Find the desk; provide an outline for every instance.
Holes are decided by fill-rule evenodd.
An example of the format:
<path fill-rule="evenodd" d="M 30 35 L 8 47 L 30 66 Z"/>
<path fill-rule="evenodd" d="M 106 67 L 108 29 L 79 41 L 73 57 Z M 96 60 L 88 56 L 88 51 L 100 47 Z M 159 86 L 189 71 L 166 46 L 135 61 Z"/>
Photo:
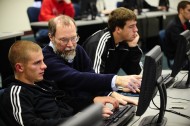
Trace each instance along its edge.
<path fill-rule="evenodd" d="M 20 40 L 20 36 L 21 36 L 25 33 L 21 32 L 0 32 L 0 60 L 1 58 L 0 65 L 0 72 L 2 80 L 2 81 L 11 74 L 13 73 L 12 70 L 12 69 L 8 60 L 8 53 L 9 49 L 13 43 L 17 40 Z M 3 82 L 2 84 L 3 88 L 5 85 Z"/>
<path fill-rule="evenodd" d="M 151 12 L 142 12 L 142 14 L 140 14 L 148 18 L 157 17 L 162 16 L 166 16 L 177 15 L 177 12 L 175 11 L 167 11 L 169 12 L 165 11 L 155 11 Z"/>
<path fill-rule="evenodd" d="M 188 101 L 177 99 L 171 99 L 174 98 L 179 98 L 186 99 L 190 100 L 190 96 L 189 98 L 190 92 L 190 88 L 188 89 L 180 89 L 171 88 L 167 89 L 167 96 L 170 96 L 168 97 L 167 98 L 167 109 L 171 110 L 170 108 L 173 106 L 182 106 L 186 108 L 184 109 L 171 109 L 184 114 L 190 116 L 190 101 Z M 190 126 L 190 120 L 188 120 L 188 119 L 178 115 L 171 113 L 167 112 L 166 111 L 165 116 L 167 119 L 167 121 L 166 126 Z M 140 119 L 140 120 L 135 123 L 134 122 L 140 118 L 136 116 L 135 116 L 129 124 L 128 124 L 129 126 L 133 124 L 133 126 L 137 126 L 144 117 L 152 115 L 156 115 L 158 112 L 158 110 L 154 110 L 150 108 L 148 108 L 144 114 Z M 184 72 L 180 72 L 177 76 L 178 80 L 181 80 L 184 76 L 185 75 Z M 154 102 L 159 106 L 159 97 L 158 95 L 154 98 Z M 168 70 L 163 70 L 163 74 L 169 73 L 172 71 Z M 150 107 L 155 108 L 153 104 L 151 102 Z M 173 98 L 170 98 L 171 97 Z"/>
<path fill-rule="evenodd" d="M 108 21 L 108 17 L 107 16 L 105 17 L 99 17 L 97 16 L 95 20 L 76 20 L 75 22 L 78 28 L 79 27 L 89 25 L 95 25 L 105 23 L 109 22 Z M 33 27 L 48 28 L 48 22 L 44 21 L 45 22 L 41 21 L 43 22 L 33 22 L 29 24 Z M 144 19 L 147 17 L 144 15 L 139 15 L 138 14 L 137 19 Z"/>
<path fill-rule="evenodd" d="M 97 16 L 95 20 L 76 20 L 75 22 L 77 26 L 77 27 L 89 25 L 93 25 L 100 24 L 104 23 L 104 20 L 100 17 Z M 37 27 L 48 28 L 48 22 L 44 21 L 45 22 L 41 21 L 43 22 L 33 22 L 29 24 L 33 27 Z"/>
<path fill-rule="evenodd" d="M 167 11 L 169 12 L 163 11 L 155 11 L 153 12 L 144 12 L 140 15 L 137 15 L 137 18 L 138 20 L 143 19 L 147 19 L 152 18 L 159 17 L 162 19 L 160 20 L 161 22 L 160 24 L 162 25 L 159 26 L 161 30 L 163 27 L 163 23 L 162 23 L 166 16 L 170 16 L 177 15 L 177 11 Z M 77 20 L 75 21 L 77 26 L 77 27 L 89 25 L 94 25 L 106 23 L 108 22 L 108 18 L 107 16 L 105 17 L 99 17 L 97 16 L 95 20 Z M 48 26 L 48 22 L 33 22 L 29 24 L 33 27 L 38 27 L 47 28 Z"/>

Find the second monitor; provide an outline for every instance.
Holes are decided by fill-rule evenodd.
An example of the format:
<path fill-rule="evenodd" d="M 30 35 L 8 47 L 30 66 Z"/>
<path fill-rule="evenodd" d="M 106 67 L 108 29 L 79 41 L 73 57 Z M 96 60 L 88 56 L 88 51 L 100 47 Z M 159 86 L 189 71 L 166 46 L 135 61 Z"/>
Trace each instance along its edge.
<path fill-rule="evenodd" d="M 159 91 L 160 97 L 160 110 L 158 115 L 149 116 L 144 118 L 141 122 L 140 125 L 144 126 L 145 125 L 152 125 L 150 126 L 156 125 L 163 126 L 165 125 L 167 120 L 164 116 L 166 107 L 167 98 L 166 93 L 166 89 L 164 83 L 163 85 L 164 79 L 162 76 L 162 60 L 163 54 L 161 50 L 160 46 L 155 46 L 153 49 L 148 52 L 145 56 L 144 68 L 143 73 L 142 83 L 141 85 L 139 99 L 136 115 L 139 116 L 143 115 L 144 113 L 147 109 L 151 101 L 155 96 L 157 93 L 157 91 Z"/>

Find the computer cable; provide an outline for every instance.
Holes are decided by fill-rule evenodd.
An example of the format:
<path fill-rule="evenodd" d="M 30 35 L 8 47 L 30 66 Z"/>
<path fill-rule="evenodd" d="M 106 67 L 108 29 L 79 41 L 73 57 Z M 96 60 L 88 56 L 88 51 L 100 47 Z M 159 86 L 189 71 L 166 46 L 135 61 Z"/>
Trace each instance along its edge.
<path fill-rule="evenodd" d="M 130 126 L 132 126 L 136 123 L 138 122 L 136 121 L 139 121 L 141 117 L 141 115 L 138 119 L 133 122 Z"/>
<path fill-rule="evenodd" d="M 175 98 L 170 96 L 167 96 L 168 98 L 180 100 L 188 101 L 189 103 L 190 100 L 188 99 L 179 98 Z"/>
<path fill-rule="evenodd" d="M 186 115 L 176 111 L 172 110 L 165 109 L 166 112 L 168 112 L 181 116 L 190 120 L 190 116 Z M 153 108 L 149 106 L 149 108 L 156 110 L 160 110 L 160 109 L 155 103 L 153 99 L 152 102 L 156 108 Z"/>
<path fill-rule="evenodd" d="M 167 109 L 164 111 L 168 112 L 181 116 L 186 118 L 190 120 L 190 116 L 186 115 L 176 111 L 172 110 L 167 110 Z"/>
<path fill-rule="evenodd" d="M 171 87 L 173 88 L 175 84 L 179 81 L 178 79 L 180 78 L 176 77 L 173 79 L 175 79 L 172 86 Z"/>

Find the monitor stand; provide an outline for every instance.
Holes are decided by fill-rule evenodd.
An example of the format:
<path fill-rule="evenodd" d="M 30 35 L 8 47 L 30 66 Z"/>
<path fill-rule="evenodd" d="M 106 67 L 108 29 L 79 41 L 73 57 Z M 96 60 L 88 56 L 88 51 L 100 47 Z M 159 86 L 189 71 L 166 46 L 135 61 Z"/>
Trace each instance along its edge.
<path fill-rule="evenodd" d="M 140 123 L 139 126 L 165 126 L 167 121 L 167 118 L 164 117 L 165 112 L 167 103 L 167 94 L 165 84 L 164 85 L 165 78 L 159 77 L 157 81 L 157 85 L 160 96 L 160 105 L 159 114 L 157 115 L 144 117 Z"/>
<path fill-rule="evenodd" d="M 185 89 L 190 88 L 190 58 L 188 55 L 188 74 L 187 81 L 180 81 L 172 87 L 180 89 Z"/>
<path fill-rule="evenodd" d="M 155 116 L 148 116 L 142 119 L 142 120 L 139 125 L 140 126 L 165 126 L 167 121 L 167 118 L 164 117 L 161 123 L 157 123 L 158 118 L 155 114 Z"/>

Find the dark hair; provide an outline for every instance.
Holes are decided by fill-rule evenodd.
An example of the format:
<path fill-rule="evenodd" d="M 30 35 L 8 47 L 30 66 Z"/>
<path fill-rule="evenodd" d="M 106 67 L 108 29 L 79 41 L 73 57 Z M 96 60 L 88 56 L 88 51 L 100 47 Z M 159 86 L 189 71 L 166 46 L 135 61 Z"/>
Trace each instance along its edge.
<path fill-rule="evenodd" d="M 187 5 L 190 5 L 190 2 L 188 1 L 182 1 L 178 3 L 177 10 L 179 14 L 179 10 L 181 9 L 185 9 Z"/>
<path fill-rule="evenodd" d="M 123 7 L 120 7 L 114 10 L 109 14 L 108 25 L 108 26 L 112 32 L 114 32 L 116 27 L 124 28 L 123 27 L 125 26 L 126 22 L 126 21 L 131 20 L 137 20 L 137 18 L 134 12 L 133 11 Z"/>

